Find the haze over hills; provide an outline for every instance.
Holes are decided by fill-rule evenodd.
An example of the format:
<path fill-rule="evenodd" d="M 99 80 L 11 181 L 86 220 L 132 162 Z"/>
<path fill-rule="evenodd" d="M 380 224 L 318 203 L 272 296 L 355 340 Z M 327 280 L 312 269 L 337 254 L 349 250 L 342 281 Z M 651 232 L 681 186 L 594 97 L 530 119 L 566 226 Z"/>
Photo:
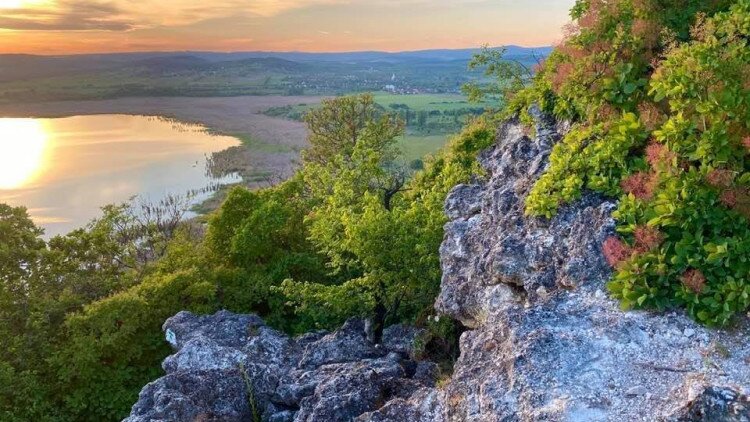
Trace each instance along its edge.
<path fill-rule="evenodd" d="M 325 53 L 251 51 L 227 53 L 196 51 L 156 52 L 99 54 L 67 55 L 48 56 L 20 54 L 10 54 L 0 55 L 0 81 L 4 82 L 17 80 L 66 75 L 83 71 L 93 72 L 122 69 L 124 67 L 149 67 L 192 68 L 209 67 L 208 63 L 219 63 L 244 61 L 249 65 L 263 64 L 257 59 L 275 59 L 296 62 L 312 63 L 320 65 L 335 63 L 352 65 L 425 63 L 444 64 L 452 62 L 466 63 L 479 49 L 436 49 L 430 50 L 395 52 L 368 51 Z M 552 48 L 547 46 L 533 47 L 507 46 L 506 58 L 515 60 L 533 61 L 535 57 L 543 57 L 549 54 Z M 282 65 L 283 61 L 268 61 L 267 65 L 279 65 L 289 71 L 290 64 Z M 308 68 L 298 67 L 293 70 L 311 70 Z"/>
<path fill-rule="evenodd" d="M 107 99 L 123 97 L 180 96 L 305 95 L 339 95 L 353 92 L 384 91 L 403 94 L 428 93 L 458 93 L 464 84 L 482 77 L 480 73 L 467 72 L 467 63 L 479 49 L 439 50 L 395 52 L 370 51 L 335 53 L 272 52 L 246 52 L 224 53 L 199 51 L 126 53 L 60 56 L 0 55 L 0 103 L 13 103 L 47 101 Z M 532 48 L 507 46 L 506 58 L 532 66 L 550 53 L 551 47 Z"/>

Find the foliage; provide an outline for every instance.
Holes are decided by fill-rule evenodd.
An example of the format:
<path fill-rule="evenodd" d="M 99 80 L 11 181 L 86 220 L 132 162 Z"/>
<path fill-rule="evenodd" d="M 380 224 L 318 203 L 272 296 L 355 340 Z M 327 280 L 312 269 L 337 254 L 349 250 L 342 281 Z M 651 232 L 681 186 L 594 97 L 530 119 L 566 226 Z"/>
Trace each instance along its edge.
<path fill-rule="evenodd" d="M 340 158 L 348 162 L 352 159 L 356 149 L 359 148 L 360 155 L 365 148 L 376 154 L 383 154 L 384 158 L 392 158 L 392 150 L 395 138 L 403 133 L 403 124 L 394 119 L 392 115 L 381 113 L 371 94 L 357 95 L 324 100 L 322 107 L 311 110 L 305 117 L 309 132 L 309 141 L 312 146 L 303 152 L 303 162 L 321 165 L 327 164 L 327 160 Z"/>
<path fill-rule="evenodd" d="M 432 322 L 432 304 L 439 288 L 440 272 L 438 249 L 443 236 L 443 204 L 449 189 L 481 172 L 475 158 L 477 152 L 493 143 L 495 134 L 489 119 L 477 119 L 443 151 L 425 160 L 417 172 L 401 160 L 396 142 L 404 127 L 398 118 L 375 106 L 370 95 L 333 99 L 308 116 L 312 147 L 304 156 L 301 172 L 275 187 L 253 191 L 242 188 L 232 190 L 219 210 L 208 218 L 204 236 L 198 221 L 182 222 L 183 208 L 178 197 L 153 205 L 104 207 L 102 216 L 86 227 L 45 242 L 23 208 L 0 207 L 0 419 L 11 421 L 87 421 L 120 420 L 126 416 L 143 385 L 160 375 L 159 363 L 170 353 L 160 330 L 164 320 L 182 310 L 208 314 L 221 309 L 262 315 L 269 324 L 291 333 L 335 327 L 351 316 L 371 317 L 381 330 L 387 323 L 410 322 L 426 326 L 435 333 L 425 350 L 451 359 L 459 332 L 448 322 Z"/>
<path fill-rule="evenodd" d="M 750 47 L 750 2 L 746 0 L 716 2 L 633 0 L 580 0 L 572 11 L 577 24 L 570 27 L 566 41 L 555 50 L 532 85 L 517 96 L 507 113 L 523 113 L 532 103 L 573 123 L 572 131 L 552 151 L 549 170 L 534 187 L 526 202 L 527 213 L 551 218 L 562 205 L 579 198 L 586 189 L 621 198 L 616 214 L 620 238 L 609 239 L 603 248 L 617 272 L 609 287 L 625 308 L 642 307 L 658 308 L 685 307 L 697 320 L 710 325 L 725 324 L 750 306 L 750 265 L 745 257 L 750 246 L 750 178 L 748 157 L 750 140 Z"/>
<path fill-rule="evenodd" d="M 252 310 L 266 318 L 269 323 L 290 331 L 305 331 L 305 326 L 295 329 L 300 324 L 294 317 L 294 309 L 286 305 L 284 297 L 273 289 L 289 278 L 310 279 L 328 279 L 324 257 L 314 249 L 309 240 L 309 229 L 303 220 L 310 211 L 311 201 L 306 195 L 302 178 L 298 175 L 276 187 L 253 192 L 243 188 L 234 188 L 216 214 L 210 219 L 206 242 L 210 261 L 232 277 L 233 282 L 226 281 L 220 293 L 228 308 L 236 310 Z"/>
<path fill-rule="evenodd" d="M 332 274 L 340 276 L 340 283 L 297 282 L 290 280 L 284 283 L 281 290 L 297 307 L 297 312 L 305 314 L 317 327 L 340 323 L 345 317 L 358 314 L 374 317 L 376 332 L 386 324 L 401 321 L 413 321 L 431 312 L 432 304 L 439 288 L 440 272 L 437 250 L 442 239 L 442 227 L 445 222 L 442 206 L 449 189 L 462 180 L 466 182 L 475 169 L 476 152 L 492 143 L 494 133 L 479 121 L 449 145 L 447 152 L 428 161 L 424 170 L 406 181 L 405 166 L 396 162 L 395 138 L 401 125 L 388 117 L 372 123 L 380 127 L 361 132 L 351 153 L 339 153 L 324 160 L 325 165 L 307 161 L 302 172 L 315 203 L 306 220 L 310 228 L 310 238 L 318 249 L 326 254 Z M 327 104 L 327 113 L 336 115 L 335 109 L 348 103 L 334 101 Z"/>
<path fill-rule="evenodd" d="M 533 77 L 532 70 L 525 64 L 519 61 L 511 59 L 506 56 L 507 48 L 503 47 L 496 49 L 484 46 L 480 52 L 473 57 L 468 66 L 470 70 L 483 69 L 485 77 L 490 78 L 493 82 L 489 84 L 473 81 L 466 84 L 461 88 L 470 101 L 479 102 L 491 97 L 508 98 L 525 87 L 528 80 Z"/>
<path fill-rule="evenodd" d="M 160 327 L 163 319 L 184 308 L 209 309 L 194 306 L 216 289 L 200 284 L 209 278 L 188 273 L 164 273 L 159 267 L 173 264 L 177 259 L 171 251 L 180 249 L 181 261 L 189 262 L 177 237 L 190 236 L 188 228 L 178 236 L 174 227 L 156 226 L 146 213 L 135 215 L 136 210 L 125 206 L 104 207 L 102 216 L 83 229 L 45 241 L 41 239 L 42 231 L 32 223 L 24 209 L 0 205 L 1 250 L 3 254 L 0 293 L 2 300 L 0 327 L 0 374 L 3 384 L 0 400 L 0 419 L 9 421 L 106 420 L 122 418 L 132 404 L 142 383 L 158 374 L 158 364 L 167 352 L 161 340 Z M 174 290 L 184 288 L 183 301 L 170 301 L 166 294 L 167 287 Z M 158 259 L 155 245 L 169 245 L 157 254 L 166 255 L 157 267 L 153 262 Z"/>

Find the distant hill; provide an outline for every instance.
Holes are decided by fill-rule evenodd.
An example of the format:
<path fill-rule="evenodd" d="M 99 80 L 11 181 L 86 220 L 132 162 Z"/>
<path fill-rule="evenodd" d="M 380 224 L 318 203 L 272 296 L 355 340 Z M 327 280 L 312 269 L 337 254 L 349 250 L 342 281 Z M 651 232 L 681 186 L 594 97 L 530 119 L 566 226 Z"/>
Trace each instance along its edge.
<path fill-rule="evenodd" d="M 237 71 L 249 72 L 291 74 L 302 73 L 311 69 L 309 64 L 271 57 L 257 58 L 250 58 L 222 61 L 211 61 L 197 55 L 169 55 L 148 58 L 139 60 L 131 64 L 124 64 L 118 63 L 116 66 L 126 70 L 131 69 L 142 74 L 157 76 L 169 73 L 200 72 L 212 72 L 225 73 L 229 76 Z"/>
<path fill-rule="evenodd" d="M 58 56 L 0 55 L 0 103 L 115 98 L 129 96 L 229 96 L 252 95 L 335 95 L 369 91 L 385 91 L 396 94 L 459 93 L 462 86 L 468 82 L 483 79 L 481 72 L 469 72 L 466 65 L 478 49 L 439 49 L 390 53 L 373 51 L 336 53 L 272 52 L 246 52 L 224 53 L 192 51 L 101 54 Z M 530 66 L 549 54 L 551 47 L 528 48 L 509 45 L 506 57 Z"/>
<path fill-rule="evenodd" d="M 135 67 L 146 68 L 153 72 L 205 68 L 211 64 L 222 63 L 223 67 L 250 66 L 256 68 L 289 72 L 306 70 L 302 63 L 331 63 L 354 64 L 383 63 L 402 64 L 418 62 L 435 62 L 468 61 L 479 49 L 436 49 L 432 50 L 397 52 L 396 53 L 371 51 L 335 53 L 273 52 L 245 52 L 223 53 L 195 51 L 95 54 L 56 56 L 14 55 L 0 55 L 0 81 L 7 81 L 66 75 L 79 72 L 113 70 L 125 67 Z M 549 54 L 552 48 L 547 46 L 530 48 L 515 46 L 508 46 L 507 57 L 512 58 L 537 56 L 543 57 Z"/>
<path fill-rule="evenodd" d="M 213 61 L 227 61 L 254 58 L 266 58 L 270 57 L 303 62 L 368 62 L 387 61 L 400 62 L 416 60 L 441 61 L 468 60 L 480 49 L 441 49 L 395 52 L 363 51 L 357 52 L 317 53 L 295 52 L 263 52 L 265 51 L 222 53 L 193 51 L 195 52 L 171 53 L 132 53 L 136 54 L 187 54 Z M 541 56 L 547 56 L 552 50 L 551 46 L 531 47 L 512 46 L 505 46 L 507 50 L 507 56 L 511 57 L 536 55 Z"/>

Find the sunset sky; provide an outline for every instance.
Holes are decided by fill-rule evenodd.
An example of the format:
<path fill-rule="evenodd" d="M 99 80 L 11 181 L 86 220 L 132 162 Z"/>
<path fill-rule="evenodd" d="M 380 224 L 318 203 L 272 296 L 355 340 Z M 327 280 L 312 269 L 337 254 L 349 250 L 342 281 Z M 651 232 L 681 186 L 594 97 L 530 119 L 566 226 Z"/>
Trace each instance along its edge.
<path fill-rule="evenodd" d="M 558 40 L 573 0 L 233 0 L 0 0 L 0 53 L 56 54 L 101 52 L 201 50 L 224 51 L 342 51 L 373 50 L 396 51 L 438 48 L 458 48 L 510 44 L 529 46 L 548 45 Z"/>

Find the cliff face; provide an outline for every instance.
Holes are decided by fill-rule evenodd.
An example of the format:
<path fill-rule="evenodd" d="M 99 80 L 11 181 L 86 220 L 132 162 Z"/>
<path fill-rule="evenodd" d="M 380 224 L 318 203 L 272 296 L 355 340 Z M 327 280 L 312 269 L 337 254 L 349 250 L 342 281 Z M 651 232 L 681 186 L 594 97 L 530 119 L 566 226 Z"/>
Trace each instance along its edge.
<path fill-rule="evenodd" d="M 363 324 L 352 321 L 336 333 L 289 339 L 263 326 L 254 316 L 218 330 L 210 318 L 230 318 L 229 314 L 193 320 L 189 329 L 177 329 L 176 355 L 164 361 L 168 376 L 146 387 L 128 422 L 155 420 L 196 420 L 182 417 L 170 418 L 168 410 L 194 406 L 202 420 L 240 421 L 249 414 L 243 375 L 226 385 L 229 375 L 203 377 L 217 365 L 232 375 L 242 360 L 261 419 L 277 421 L 630 421 L 750 421 L 750 347 L 746 320 L 730 331 L 708 330 L 679 313 L 621 312 L 618 303 L 608 297 L 605 284 L 611 274 L 601 253 L 601 244 L 615 229 L 610 213 L 616 205 L 591 193 L 565 208 L 552 220 L 527 218 L 522 207 L 528 191 L 547 165 L 549 152 L 567 128 L 537 114 L 536 134 L 530 137 L 518 122 L 508 121 L 499 129 L 497 144 L 479 157 L 488 175 L 483 183 L 455 187 L 447 201 L 446 211 L 450 219 L 440 253 L 444 274 L 437 310 L 461 321 L 469 329 L 461 338 L 461 353 L 451 380 L 439 388 L 432 385 L 433 365 L 411 361 L 408 350 L 416 333 L 403 327 L 393 328 L 387 344 L 377 347 L 368 342 Z M 229 338 L 230 345 L 217 344 L 216 338 Z"/>
<path fill-rule="evenodd" d="M 746 394 L 750 391 L 748 329 L 744 321 L 732 332 L 708 330 L 679 313 L 621 312 L 618 303 L 608 297 L 605 285 L 611 274 L 600 249 L 605 239 L 614 232 L 615 223 L 610 215 L 616 204 L 589 193 L 572 205 L 562 207 L 558 215 L 550 220 L 529 218 L 524 215 L 524 198 L 547 164 L 550 150 L 567 128 L 537 114 L 536 136 L 528 137 L 518 122 L 507 122 L 500 128 L 497 144 L 479 158 L 488 175 L 484 183 L 455 187 L 447 201 L 446 210 L 450 218 L 441 252 L 444 277 L 436 308 L 473 328 L 461 337 L 461 355 L 451 380 L 443 389 L 430 391 L 411 401 L 394 403 L 378 413 L 394 416 L 404 411 L 414 411 L 418 421 L 521 421 L 750 420 Z"/>

